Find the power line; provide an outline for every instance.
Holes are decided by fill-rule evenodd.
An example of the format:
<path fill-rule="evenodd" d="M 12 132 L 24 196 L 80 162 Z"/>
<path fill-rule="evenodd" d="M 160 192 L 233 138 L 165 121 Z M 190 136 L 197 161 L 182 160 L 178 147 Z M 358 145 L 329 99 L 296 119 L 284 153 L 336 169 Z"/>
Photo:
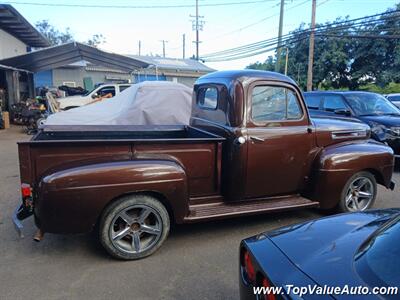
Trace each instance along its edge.
<path fill-rule="evenodd" d="M 354 19 L 334 22 L 328 24 L 322 25 L 316 27 L 316 32 L 321 33 L 324 31 L 329 31 L 333 29 L 343 29 L 352 27 L 354 29 L 367 25 L 379 25 L 386 20 L 399 17 L 399 14 L 397 14 L 400 10 L 394 10 L 392 11 Z M 277 38 L 273 38 L 249 44 L 225 50 L 209 54 L 202 57 L 202 59 L 207 61 L 214 60 L 217 58 L 239 54 L 239 55 L 245 53 L 249 51 L 256 51 L 269 46 L 273 45 L 277 43 Z M 308 37 L 311 29 L 305 29 L 305 30 L 294 32 L 283 36 L 284 40 L 286 43 L 295 36 L 304 35 Z M 381 17 L 381 19 L 364 21 L 375 17 Z M 354 23 L 354 21 L 358 21 Z"/>
<path fill-rule="evenodd" d="M 274 17 L 279 16 L 279 13 L 276 13 L 269 16 L 263 18 L 257 21 L 242 27 L 236 29 L 232 31 L 222 34 L 215 36 L 207 41 L 212 40 L 229 35 L 245 30 L 251 27 L 255 26 L 268 20 Z M 290 7 L 284 10 L 287 11 L 293 9 L 305 4 L 311 0 L 306 0 L 296 5 Z M 276 6 L 275 4 L 274 7 Z"/>
<path fill-rule="evenodd" d="M 320 34 L 322 35 L 317 34 L 317 36 L 329 37 L 346 38 L 359 38 L 384 39 L 400 39 L 400 35 L 377 35 L 379 34 L 371 35 L 342 35 L 336 34 L 338 35 L 332 34 Z"/>
<path fill-rule="evenodd" d="M 245 58 L 265 53 L 272 51 L 272 50 L 276 49 L 277 40 L 268 44 L 259 46 L 251 50 L 252 51 L 246 50 L 242 50 L 241 52 L 237 52 L 232 54 L 226 54 L 225 56 L 221 56 L 202 59 L 203 61 L 212 62 L 223 61 L 227 61 Z M 316 36 L 319 38 L 324 37 L 331 38 L 329 37 L 337 38 L 335 37 L 342 38 L 364 38 L 387 39 L 397 39 L 399 35 L 347 35 L 343 35 L 337 34 L 339 35 L 323 33 L 316 32 Z M 284 44 L 280 47 L 287 47 L 288 45 L 296 43 L 300 41 L 308 38 L 308 35 L 301 35 L 298 37 L 294 36 L 285 39 Z M 391 29 L 396 29 L 394 28 L 388 28 Z M 325 32 L 329 30 L 323 31 Z"/>
<path fill-rule="evenodd" d="M 30 5 L 35 6 L 63 7 L 93 8 L 121 9 L 152 9 L 175 8 L 192 8 L 197 6 L 194 4 L 185 4 L 163 5 L 109 5 L 87 4 L 82 4 L 60 3 L 36 2 L 5 1 L 4 4 Z M 272 2 L 276 0 L 254 0 L 250 1 L 230 2 L 210 3 L 199 4 L 199 6 L 206 7 L 228 6 L 241 5 Z"/>

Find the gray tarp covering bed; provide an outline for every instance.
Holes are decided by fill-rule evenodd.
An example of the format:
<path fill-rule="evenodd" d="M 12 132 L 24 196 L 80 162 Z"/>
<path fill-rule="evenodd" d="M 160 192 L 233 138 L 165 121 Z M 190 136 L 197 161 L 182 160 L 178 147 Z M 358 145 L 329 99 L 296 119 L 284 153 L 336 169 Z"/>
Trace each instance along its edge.
<path fill-rule="evenodd" d="M 185 125 L 189 124 L 191 112 L 192 90 L 184 85 L 178 83 L 154 81 L 155 82 L 143 82 L 132 86 L 113 98 L 66 111 L 63 111 L 49 116 L 46 121 L 45 126 L 50 125 L 173 125 L 180 124 Z"/>

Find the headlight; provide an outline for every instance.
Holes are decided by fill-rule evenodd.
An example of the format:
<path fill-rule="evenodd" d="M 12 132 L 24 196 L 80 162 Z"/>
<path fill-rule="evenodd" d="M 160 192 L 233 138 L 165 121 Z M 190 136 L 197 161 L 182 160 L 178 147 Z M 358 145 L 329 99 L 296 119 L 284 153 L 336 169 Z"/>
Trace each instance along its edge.
<path fill-rule="evenodd" d="M 390 127 L 392 128 L 387 128 L 387 132 L 392 135 L 396 136 L 400 136 L 400 127 Z"/>
<path fill-rule="evenodd" d="M 387 128 L 383 125 L 376 123 L 372 123 L 370 124 L 369 124 L 371 128 L 371 132 L 376 135 L 379 136 L 383 134 L 387 131 Z"/>

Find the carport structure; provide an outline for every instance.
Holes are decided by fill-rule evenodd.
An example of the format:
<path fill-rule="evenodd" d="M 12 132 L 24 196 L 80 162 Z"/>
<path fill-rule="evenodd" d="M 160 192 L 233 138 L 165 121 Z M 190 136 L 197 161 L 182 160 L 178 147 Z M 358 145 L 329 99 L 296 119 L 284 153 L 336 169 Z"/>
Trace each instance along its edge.
<path fill-rule="evenodd" d="M 91 46 L 76 42 L 72 42 L 66 44 L 45 48 L 40 50 L 17 56 L 0 61 L 1 64 L 31 71 L 32 72 L 37 72 L 57 68 L 80 61 L 86 61 L 95 65 L 99 65 L 117 69 L 129 72 L 148 67 L 148 63 L 129 57 L 113 53 L 106 52 Z"/>
<path fill-rule="evenodd" d="M 0 28 L 18 39 L 27 45 L 31 47 L 35 47 L 37 48 L 42 47 L 46 47 L 50 46 L 50 42 L 20 14 L 15 8 L 10 5 L 6 4 L 0 4 Z"/>

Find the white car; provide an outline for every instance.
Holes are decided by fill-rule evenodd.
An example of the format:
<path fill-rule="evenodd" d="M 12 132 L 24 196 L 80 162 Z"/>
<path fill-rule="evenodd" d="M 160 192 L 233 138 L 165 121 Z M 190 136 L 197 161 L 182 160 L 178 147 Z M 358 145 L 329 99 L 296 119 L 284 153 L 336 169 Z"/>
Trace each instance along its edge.
<path fill-rule="evenodd" d="M 57 99 L 60 109 L 65 110 L 82 106 L 89 104 L 93 102 L 97 99 L 105 96 L 109 94 L 113 97 L 131 86 L 132 84 L 125 83 L 127 84 L 106 84 L 102 85 L 83 95 L 70 96 L 68 97 Z"/>

